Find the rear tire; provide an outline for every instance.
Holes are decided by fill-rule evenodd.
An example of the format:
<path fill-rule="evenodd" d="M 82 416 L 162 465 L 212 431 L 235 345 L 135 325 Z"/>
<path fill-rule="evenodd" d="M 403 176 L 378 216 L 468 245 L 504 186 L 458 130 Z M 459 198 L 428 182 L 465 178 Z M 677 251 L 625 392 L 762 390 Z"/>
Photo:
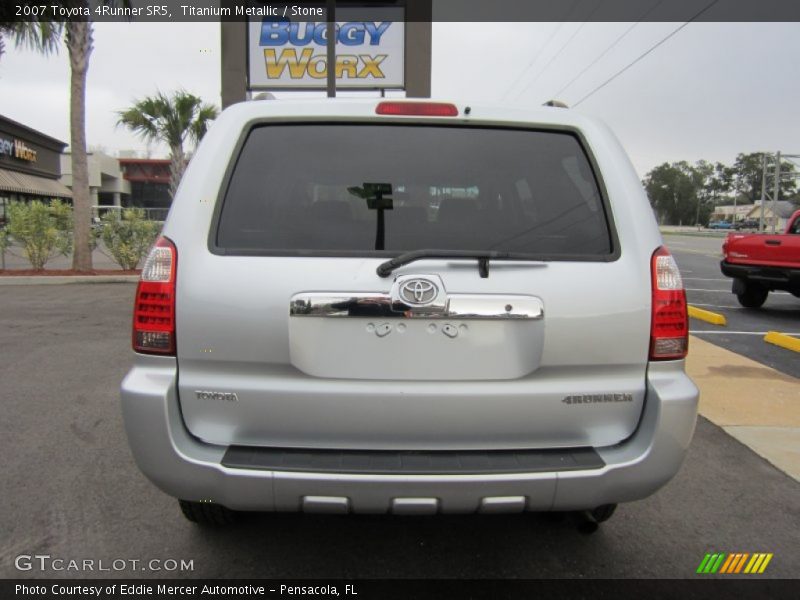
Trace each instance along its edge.
<path fill-rule="evenodd" d="M 221 505 L 210 503 L 206 503 L 184 500 L 179 500 L 179 504 L 184 517 L 188 520 L 202 526 L 224 526 L 232 524 L 236 519 L 236 513 L 233 511 Z"/>
<path fill-rule="evenodd" d="M 749 284 L 745 284 L 745 288 L 744 292 L 737 294 L 737 299 L 742 306 L 746 308 L 760 308 L 765 302 L 768 296 L 769 290 L 760 286 Z"/>
<path fill-rule="evenodd" d="M 608 520 L 614 513 L 618 504 L 606 504 L 592 509 L 576 512 L 579 521 L 578 526 L 578 531 L 585 535 L 590 535 L 598 531 L 600 523 Z"/>
<path fill-rule="evenodd" d="M 617 508 L 618 504 L 608 504 L 597 507 L 589 512 L 591 516 L 597 523 L 601 523 L 608 520 L 615 512 Z"/>

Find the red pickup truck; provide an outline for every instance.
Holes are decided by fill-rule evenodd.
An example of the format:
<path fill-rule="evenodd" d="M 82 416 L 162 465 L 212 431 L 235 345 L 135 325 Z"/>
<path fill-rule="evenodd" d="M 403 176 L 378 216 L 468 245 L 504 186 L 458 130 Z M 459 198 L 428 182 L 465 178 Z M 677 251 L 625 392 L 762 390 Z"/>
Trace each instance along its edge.
<path fill-rule="evenodd" d="M 800 298 L 800 209 L 791 216 L 783 234 L 775 235 L 759 233 L 753 234 L 730 233 L 722 247 L 724 257 L 721 263 L 722 274 L 733 278 L 733 292 L 742 306 L 749 308 L 757 308 L 763 305 L 770 291 L 784 290 Z"/>

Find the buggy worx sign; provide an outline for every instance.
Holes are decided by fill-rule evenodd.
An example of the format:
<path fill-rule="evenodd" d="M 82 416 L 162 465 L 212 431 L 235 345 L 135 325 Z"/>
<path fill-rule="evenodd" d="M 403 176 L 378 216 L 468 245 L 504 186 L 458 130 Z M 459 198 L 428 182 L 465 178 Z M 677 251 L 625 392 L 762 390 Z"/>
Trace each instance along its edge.
<path fill-rule="evenodd" d="M 280 20 L 265 18 L 250 20 L 248 24 L 248 89 L 325 88 L 327 75 L 327 22 Z M 403 8 L 389 7 L 377 7 L 370 10 L 371 21 L 347 20 L 348 8 L 337 9 L 336 38 L 336 88 L 383 88 L 402 89 L 404 85 L 404 52 L 405 32 Z"/>

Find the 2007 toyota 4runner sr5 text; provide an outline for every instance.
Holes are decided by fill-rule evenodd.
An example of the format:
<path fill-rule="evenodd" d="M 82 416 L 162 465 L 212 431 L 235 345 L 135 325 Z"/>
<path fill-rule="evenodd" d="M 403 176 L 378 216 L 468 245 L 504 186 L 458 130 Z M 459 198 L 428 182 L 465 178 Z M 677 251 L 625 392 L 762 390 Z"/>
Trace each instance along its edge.
<path fill-rule="evenodd" d="M 122 383 L 122 408 L 129 442 L 139 468 L 159 488 L 178 499 L 188 519 L 205 523 L 225 523 L 238 511 L 298 511 L 406 514 L 582 510 L 599 522 L 609 517 L 617 503 L 645 498 L 669 481 L 680 467 L 695 427 L 698 390 L 684 372 L 688 335 L 685 293 L 677 266 L 664 245 L 640 182 L 621 146 L 603 124 L 557 107 L 531 110 L 412 101 L 321 100 L 317 101 L 254 101 L 229 107 L 209 130 L 186 171 L 160 238 L 146 260 L 136 296 L 133 329 L 134 365 Z"/>

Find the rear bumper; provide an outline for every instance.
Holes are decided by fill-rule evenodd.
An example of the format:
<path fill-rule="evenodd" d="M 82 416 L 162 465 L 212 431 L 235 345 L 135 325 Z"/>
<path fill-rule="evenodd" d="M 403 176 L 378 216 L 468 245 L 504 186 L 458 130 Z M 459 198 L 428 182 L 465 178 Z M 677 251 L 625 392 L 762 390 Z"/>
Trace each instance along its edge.
<path fill-rule="evenodd" d="M 227 447 L 206 444 L 189 435 L 182 421 L 176 390 L 177 370 L 175 358 L 138 356 L 136 364 L 124 379 L 121 392 L 123 418 L 130 445 L 139 469 L 162 491 L 177 498 L 218 503 L 236 510 L 343 512 L 416 514 L 440 512 L 496 512 L 582 509 L 645 498 L 669 481 L 678 471 L 692 437 L 696 421 L 698 390 L 684 372 L 682 361 L 654 363 L 648 368 L 646 401 L 641 420 L 635 433 L 625 442 L 612 447 L 594 449 L 605 464 L 598 468 L 506 473 L 438 474 L 343 473 L 237 468 L 223 465 Z"/>
<path fill-rule="evenodd" d="M 800 288 L 800 269 L 787 267 L 750 265 L 731 263 L 724 260 L 720 264 L 721 271 L 725 276 L 748 282 L 757 283 L 771 290 L 781 290 L 797 292 Z"/>

